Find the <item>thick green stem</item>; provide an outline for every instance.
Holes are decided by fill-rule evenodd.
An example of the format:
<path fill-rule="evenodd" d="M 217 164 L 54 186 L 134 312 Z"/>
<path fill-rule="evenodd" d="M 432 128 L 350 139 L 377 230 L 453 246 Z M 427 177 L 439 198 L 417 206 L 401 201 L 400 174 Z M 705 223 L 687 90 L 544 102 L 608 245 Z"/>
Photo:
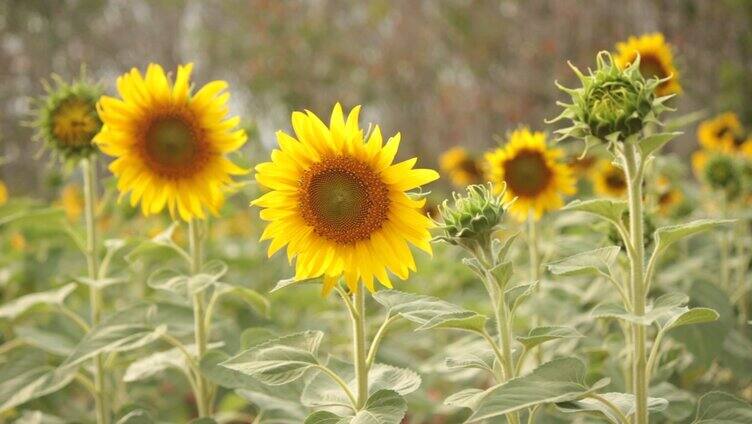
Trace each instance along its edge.
<path fill-rule="evenodd" d="M 97 280 L 99 276 L 99 260 L 97 252 L 96 210 L 97 198 L 96 184 L 97 180 L 96 164 L 94 158 L 92 157 L 81 161 L 84 184 L 85 221 L 86 233 L 86 253 L 88 272 L 88 277 L 93 280 Z M 94 366 L 94 392 L 97 423 L 102 424 L 107 424 L 109 420 L 105 382 L 103 355 L 98 355 L 93 358 Z M 101 294 L 99 289 L 93 283 L 89 288 L 90 309 L 92 326 L 96 326 L 100 322 L 102 305 Z"/>
<path fill-rule="evenodd" d="M 354 313 L 352 322 L 353 326 L 353 356 L 357 387 L 357 405 L 358 410 L 362 409 L 365 405 L 368 397 L 368 377 L 367 354 L 365 323 L 365 289 L 361 281 L 359 282 L 357 289 L 353 296 Z"/>
<path fill-rule="evenodd" d="M 646 299 L 644 271 L 643 210 L 642 206 L 643 158 L 639 158 L 636 145 L 624 143 L 624 161 L 628 187 L 629 219 L 630 240 L 635 254 L 630 260 L 630 283 L 632 295 L 632 312 L 639 317 L 645 315 Z M 636 401 L 634 424 L 648 424 L 647 398 L 648 394 L 648 385 L 646 367 L 646 330 L 644 325 L 634 323 L 632 327 L 633 340 L 632 369 L 633 390 Z"/>
<path fill-rule="evenodd" d="M 196 362 L 199 363 L 206 351 L 207 347 L 207 341 L 205 319 L 205 302 L 203 290 L 193 295 L 194 333 L 197 357 Z M 194 220 L 189 221 L 189 245 L 191 261 L 191 274 L 196 275 L 201 272 L 202 264 L 202 249 L 199 224 Z M 196 379 L 196 387 L 195 394 L 198 412 L 199 417 L 206 417 L 211 415 L 211 405 L 209 401 L 210 393 L 209 383 L 199 372 Z"/>

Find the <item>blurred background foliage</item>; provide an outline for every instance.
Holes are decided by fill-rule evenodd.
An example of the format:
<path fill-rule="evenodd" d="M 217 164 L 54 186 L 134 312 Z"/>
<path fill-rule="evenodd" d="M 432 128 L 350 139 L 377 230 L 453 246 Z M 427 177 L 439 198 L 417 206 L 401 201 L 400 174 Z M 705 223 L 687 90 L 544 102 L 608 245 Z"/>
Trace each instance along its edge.
<path fill-rule="evenodd" d="M 494 135 L 502 135 L 522 123 L 544 130 L 543 120 L 557 115 L 555 79 L 567 84 L 574 76 L 567 68 L 567 59 L 582 67 L 591 66 L 596 50 L 612 49 L 615 43 L 632 35 L 661 30 L 672 43 L 685 92 L 675 104 L 682 112 L 705 110 L 710 114 L 726 110 L 736 110 L 748 125 L 752 120 L 752 3 L 746 0 L 567 0 L 495 1 L 449 0 L 440 1 L 258 0 L 136 0 L 126 1 L 86 0 L 5 0 L 0 3 L 0 129 L 0 153 L 6 161 L 0 168 L 0 179 L 6 181 L 12 195 L 52 196 L 49 183 L 58 180 L 59 169 L 39 165 L 39 145 L 31 141 L 32 131 L 23 125 L 30 111 L 29 97 L 42 93 L 41 81 L 56 73 L 69 80 L 84 66 L 112 92 L 115 77 L 133 66 L 143 69 L 151 61 L 173 70 L 180 63 L 195 62 L 196 84 L 221 78 L 230 81 L 233 107 L 253 130 L 251 139 L 268 147 L 274 143 L 274 129 L 288 127 L 290 110 L 307 108 L 325 116 L 334 102 L 365 105 L 364 121 L 379 121 L 386 133 L 403 132 L 403 156 L 419 154 L 426 165 L 436 166 L 438 153 L 458 143 L 479 151 L 494 145 Z M 670 148 L 684 156 L 696 147 L 693 130 Z"/>

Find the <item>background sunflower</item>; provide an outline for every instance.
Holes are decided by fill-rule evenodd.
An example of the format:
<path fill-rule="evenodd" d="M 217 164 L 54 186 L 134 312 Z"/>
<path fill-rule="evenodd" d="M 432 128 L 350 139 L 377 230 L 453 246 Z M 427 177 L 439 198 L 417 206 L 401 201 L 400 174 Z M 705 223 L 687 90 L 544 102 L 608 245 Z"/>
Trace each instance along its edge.
<path fill-rule="evenodd" d="M 511 134 L 505 146 L 496 149 L 486 154 L 489 175 L 492 182 L 497 189 L 506 185 L 503 200 L 506 204 L 516 198 L 509 208 L 509 213 L 520 221 L 527 220 L 531 213 L 538 220 L 544 212 L 559 209 L 563 204 L 563 195 L 575 194 L 575 180 L 572 170 L 562 160 L 564 153 L 561 149 L 551 149 L 546 144 L 546 135 L 541 132 L 532 132 L 526 128 L 520 128 Z"/>
<path fill-rule="evenodd" d="M 667 81 L 662 82 L 656 89 L 656 95 L 663 96 L 682 93 L 682 88 L 679 82 L 679 73 L 675 66 L 672 49 L 661 33 L 642 34 L 640 37 L 630 36 L 626 42 L 620 42 L 616 44 L 616 53 L 615 58 L 617 65 L 623 68 L 632 63 L 640 55 L 640 71 L 645 78 L 655 77 L 662 79 L 670 77 Z"/>
<path fill-rule="evenodd" d="M 459 146 L 455 146 L 442 154 L 439 159 L 440 168 L 450 179 L 453 185 L 460 187 L 464 187 L 468 185 L 482 183 L 484 179 L 482 167 L 482 163 L 474 157 L 465 149 Z"/>

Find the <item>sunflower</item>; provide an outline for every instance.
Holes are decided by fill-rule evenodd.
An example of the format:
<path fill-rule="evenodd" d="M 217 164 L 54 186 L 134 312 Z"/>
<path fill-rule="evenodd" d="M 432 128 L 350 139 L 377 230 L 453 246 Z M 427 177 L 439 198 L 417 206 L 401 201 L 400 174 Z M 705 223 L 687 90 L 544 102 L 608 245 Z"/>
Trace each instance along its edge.
<path fill-rule="evenodd" d="M 408 242 L 431 254 L 429 227 L 433 224 L 421 211 L 426 199 L 412 199 L 405 191 L 417 188 L 438 178 L 438 172 L 426 169 L 414 169 L 416 158 L 393 164 L 400 141 L 400 133 L 392 137 L 383 146 L 381 130 L 377 125 L 366 139 L 358 123 L 360 107 L 354 107 L 345 121 L 341 105 L 335 104 L 328 127 L 310 111 L 292 113 L 292 124 L 296 137 L 277 131 L 278 148 L 272 152 L 271 161 L 257 165 L 256 180 L 263 186 L 272 190 L 250 203 L 263 208 L 259 216 L 269 222 L 260 239 L 271 241 L 268 251 L 269 257 L 286 245 L 289 262 L 295 258 L 295 280 L 324 277 L 323 293 L 328 293 L 342 274 L 349 289 L 357 292 L 360 280 L 370 291 L 374 291 L 374 278 L 387 287 L 393 287 L 386 269 L 404 281 L 410 270 L 415 271 L 415 264 Z"/>
<path fill-rule="evenodd" d="M 662 79 L 669 78 L 657 87 L 656 94 L 662 96 L 681 93 L 682 89 L 678 81 L 678 72 L 675 67 L 671 47 L 665 40 L 662 33 L 652 33 L 636 37 L 632 36 L 625 42 L 617 42 L 615 59 L 618 66 L 624 68 L 633 62 L 639 55 L 640 59 L 639 71 L 646 78 L 657 78 Z"/>
<path fill-rule="evenodd" d="M 32 124 L 36 129 L 35 138 L 44 142 L 58 155 L 64 159 L 76 160 L 87 157 L 96 151 L 96 147 L 92 143 L 94 137 L 100 130 L 102 123 L 96 112 L 96 103 L 101 93 L 101 87 L 88 82 L 83 75 L 79 80 L 70 83 L 66 82 L 56 75 L 52 76 L 55 85 L 44 84 L 46 93 L 44 97 L 36 100 L 35 114 L 36 118 Z"/>
<path fill-rule="evenodd" d="M 575 193 L 575 180 L 571 168 L 562 162 L 563 151 L 559 149 L 551 149 L 547 147 L 544 132 L 532 132 L 526 128 L 521 128 L 512 133 L 506 145 L 486 154 L 491 181 L 497 189 L 506 186 L 503 201 L 507 203 L 517 198 L 509 208 L 510 214 L 520 221 L 526 220 L 532 211 L 535 219 L 539 219 L 544 212 L 560 208 L 563 204 L 562 194 L 570 195 Z"/>
<path fill-rule="evenodd" d="M 597 193 L 604 196 L 614 197 L 618 198 L 623 197 L 627 189 L 627 182 L 623 170 L 617 166 L 610 160 L 603 159 L 598 162 L 592 176 L 594 188 Z"/>
<path fill-rule="evenodd" d="M 224 190 L 233 183 L 231 176 L 247 172 L 229 160 L 225 155 L 240 148 L 246 141 L 245 131 L 236 128 L 240 122 L 238 117 L 229 118 L 227 103 L 230 94 L 223 91 L 228 87 L 225 81 L 213 81 L 203 86 L 194 94 L 191 89 L 190 78 L 192 64 L 178 67 L 176 78 L 173 84 L 160 65 L 150 64 L 144 76 L 135 68 L 118 78 L 117 86 L 121 99 L 103 96 L 97 105 L 104 127 L 95 140 L 103 152 L 116 158 L 108 167 L 118 178 L 118 188 L 122 196 L 130 192 L 131 207 L 140 203 L 144 215 L 159 213 L 167 206 L 172 217 L 178 216 L 185 221 L 205 218 L 207 210 L 215 216 L 225 200 Z"/>
<path fill-rule="evenodd" d="M 64 187 L 60 194 L 59 204 L 62 208 L 67 218 L 71 222 L 75 222 L 79 220 L 84 210 L 84 206 L 82 194 L 80 189 L 76 184 L 71 184 Z"/>
<path fill-rule="evenodd" d="M 8 200 L 8 191 L 6 186 L 3 181 L 0 181 L 0 206 L 4 205 Z"/>
<path fill-rule="evenodd" d="M 697 135 L 700 143 L 703 148 L 711 150 L 731 152 L 738 151 L 748 154 L 752 153 L 752 140 L 744 137 L 743 128 L 737 115 L 732 112 L 726 112 L 708 120 L 704 121 L 698 126 Z"/>
<path fill-rule="evenodd" d="M 456 146 L 443 153 L 439 159 L 441 170 L 450 177 L 451 182 L 456 186 L 460 187 L 464 187 L 468 185 L 482 183 L 483 181 L 483 174 L 481 164 L 462 147 Z"/>

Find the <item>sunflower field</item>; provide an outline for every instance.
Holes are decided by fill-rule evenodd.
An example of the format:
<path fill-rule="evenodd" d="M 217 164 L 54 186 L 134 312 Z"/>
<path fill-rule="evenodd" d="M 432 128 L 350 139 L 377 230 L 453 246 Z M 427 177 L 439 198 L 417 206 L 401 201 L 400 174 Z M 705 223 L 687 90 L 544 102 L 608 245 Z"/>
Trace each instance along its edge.
<path fill-rule="evenodd" d="M 485 423 L 751 424 L 752 416 L 752 3 L 744 1 L 580 1 L 263 1 L 8 1 L 0 5 L 0 166 L 0 423 L 43 424 L 77 423 L 422 424 Z"/>

